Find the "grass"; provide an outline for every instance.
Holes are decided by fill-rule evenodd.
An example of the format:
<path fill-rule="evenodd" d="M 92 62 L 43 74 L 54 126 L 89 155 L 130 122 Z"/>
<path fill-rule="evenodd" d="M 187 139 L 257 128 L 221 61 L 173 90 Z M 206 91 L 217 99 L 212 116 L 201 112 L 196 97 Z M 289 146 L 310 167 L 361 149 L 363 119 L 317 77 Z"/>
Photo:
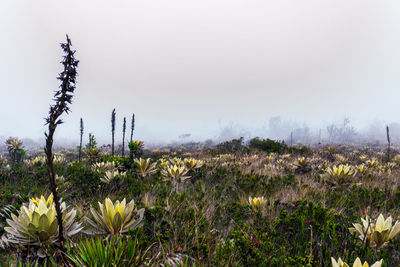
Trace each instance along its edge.
<path fill-rule="evenodd" d="M 135 163 L 126 158 L 106 156 L 107 151 L 102 151 L 97 161 L 114 161 L 119 169 L 126 172 L 126 176 L 120 177 L 108 184 L 100 181 L 104 173 L 95 170 L 83 152 L 82 163 L 77 162 L 78 152 L 65 152 L 55 165 L 56 174 L 64 177 L 64 181 L 58 183 L 59 192 L 64 201 L 78 210 L 78 219 L 85 221 L 90 205 L 97 207 L 97 202 L 109 197 L 113 200 L 134 199 L 136 208 L 145 208 L 145 217 L 139 228 L 130 231 L 124 238 L 140 238 L 136 245 L 139 251 L 146 251 L 145 266 L 171 266 L 174 262 L 184 266 L 330 266 L 331 257 L 352 262 L 358 257 L 370 263 L 383 259 L 383 266 L 397 266 L 400 262 L 400 241 L 396 237 L 384 247 L 377 250 L 365 244 L 350 234 L 348 228 L 368 214 L 373 219 L 381 213 L 396 220 L 400 214 L 400 158 L 393 156 L 389 162 L 385 154 L 376 149 L 344 147 L 309 149 L 295 149 L 286 147 L 273 154 L 262 150 L 263 146 L 249 147 L 236 142 L 234 147 L 228 144 L 212 149 L 159 152 L 144 151 L 143 157 L 157 163 L 157 171 L 143 178 L 137 171 Z M 50 194 L 44 164 L 10 164 L 5 154 L 0 169 L 0 208 L 5 208 L 9 203 L 18 208 L 31 197 Z M 179 187 L 161 175 L 160 159 L 176 162 L 173 157 L 184 158 L 192 157 L 205 163 L 202 167 L 187 172 L 190 178 L 179 182 Z M 348 163 L 353 169 L 373 158 L 377 161 L 363 173 L 355 171 L 348 184 L 332 183 L 326 176 L 326 168 Z M 72 245 L 68 251 L 68 259 L 77 258 L 83 247 L 94 243 L 109 244 L 107 236 L 91 237 L 80 234 L 69 240 Z M 45 261 L 21 249 L 10 247 L 0 250 L 0 262 L 10 261 L 15 263 L 23 257 L 41 263 Z M 46 259 L 60 265 L 75 264 L 63 262 L 55 246 L 46 248 Z M 259 208 L 253 208 L 248 201 L 249 197 L 262 197 L 267 202 Z M 0 219 L 0 235 L 4 233 L 3 227 L 7 224 L 3 215 Z M 302 156 L 307 162 L 298 163 Z"/>

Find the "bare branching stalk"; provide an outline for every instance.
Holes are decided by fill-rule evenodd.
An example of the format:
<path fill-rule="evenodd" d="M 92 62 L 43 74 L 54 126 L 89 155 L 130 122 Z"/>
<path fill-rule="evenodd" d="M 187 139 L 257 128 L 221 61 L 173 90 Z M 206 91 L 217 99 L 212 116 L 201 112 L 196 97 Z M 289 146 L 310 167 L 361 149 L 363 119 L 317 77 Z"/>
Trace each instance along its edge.
<path fill-rule="evenodd" d="M 115 112 L 115 108 L 114 108 L 111 115 L 111 120 L 112 136 L 112 156 L 114 156 L 114 145 L 115 129 L 115 118 L 116 114 Z"/>
<path fill-rule="evenodd" d="M 133 112 L 132 116 L 131 125 L 131 129 L 130 142 L 134 141 L 133 140 L 133 133 L 135 125 L 135 115 Z"/>
<path fill-rule="evenodd" d="M 125 141 L 126 125 L 126 119 L 124 116 L 123 123 L 123 133 L 122 148 L 122 157 L 124 157 L 125 147 Z"/>
<path fill-rule="evenodd" d="M 49 116 L 46 120 L 46 125 L 48 125 L 48 133 L 45 133 L 46 139 L 46 145 L 44 149 L 47 157 L 47 162 L 50 184 L 50 188 L 52 192 L 56 210 L 59 233 L 58 239 L 59 241 L 61 250 L 65 252 L 65 240 L 62 219 L 62 212 L 60 206 L 60 201 L 57 190 L 53 162 L 53 158 L 54 156 L 52 151 L 53 137 L 57 126 L 63 123 L 60 117 L 64 112 L 68 114 L 70 110 L 68 105 L 72 103 L 73 94 L 76 87 L 77 68 L 79 61 L 74 58 L 75 50 L 71 50 L 71 41 L 67 35 L 66 43 L 62 43 L 61 47 L 65 54 L 62 63 L 65 69 L 58 75 L 57 79 L 61 81 L 60 89 L 54 93 L 54 98 L 55 104 L 50 106 Z"/>
<path fill-rule="evenodd" d="M 390 159 L 390 151 L 391 143 L 389 130 L 389 126 L 386 126 L 386 130 L 387 136 L 388 145 L 387 156 L 389 162 Z"/>
<path fill-rule="evenodd" d="M 81 117 L 80 122 L 80 138 L 79 153 L 79 161 L 81 161 L 82 146 L 82 142 L 83 138 L 84 128 L 83 120 Z"/>

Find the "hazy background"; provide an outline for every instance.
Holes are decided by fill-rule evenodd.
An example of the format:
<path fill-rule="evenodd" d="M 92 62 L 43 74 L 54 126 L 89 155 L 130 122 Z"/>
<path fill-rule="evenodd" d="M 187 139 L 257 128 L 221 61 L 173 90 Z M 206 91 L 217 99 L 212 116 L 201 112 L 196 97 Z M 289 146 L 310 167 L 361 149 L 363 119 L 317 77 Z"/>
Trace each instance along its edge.
<path fill-rule="evenodd" d="M 340 0 L 331 1 L 311 0 L 135 0 L 124 1 L 78 0 L 61 1 L 0 0 L 0 136 L 43 138 L 44 124 L 53 92 L 58 86 L 57 76 L 61 69 L 60 61 L 62 55 L 59 43 L 65 41 L 65 33 L 69 34 L 80 61 L 78 84 L 71 113 L 56 133 L 59 139 L 79 140 L 79 117 L 84 119 L 86 141 L 88 132 L 93 132 L 99 141 L 109 140 L 111 109 L 117 108 L 117 141 L 121 138 L 122 120 L 125 115 L 129 123 L 132 112 L 136 113 L 136 126 L 135 137 L 148 142 L 178 140 L 181 134 L 190 133 L 193 140 L 221 137 L 225 135 L 279 135 L 271 130 L 271 118 L 278 116 L 287 129 L 281 134 L 286 137 L 293 127 L 308 127 L 311 132 L 317 132 L 333 122 L 340 123 L 346 115 L 359 132 L 377 131 L 377 136 L 385 137 L 384 124 L 399 121 L 400 85 L 400 1 Z"/>

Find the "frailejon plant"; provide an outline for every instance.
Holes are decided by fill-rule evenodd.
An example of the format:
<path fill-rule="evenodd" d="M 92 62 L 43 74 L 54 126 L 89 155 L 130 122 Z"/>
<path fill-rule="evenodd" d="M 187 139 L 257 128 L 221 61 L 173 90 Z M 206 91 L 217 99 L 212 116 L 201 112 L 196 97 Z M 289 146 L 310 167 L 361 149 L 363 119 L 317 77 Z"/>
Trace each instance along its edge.
<path fill-rule="evenodd" d="M 122 177 L 124 177 L 126 176 L 126 172 L 120 172 L 117 170 L 108 170 L 110 171 L 106 171 L 104 177 L 100 178 L 101 182 L 108 184 L 109 184 L 114 181 Z"/>
<path fill-rule="evenodd" d="M 184 165 L 184 163 L 182 159 L 178 157 L 174 157 L 170 159 L 170 163 L 173 165 L 182 166 Z"/>
<path fill-rule="evenodd" d="M 385 220 L 384 216 L 381 213 L 376 220 L 370 219 L 368 215 L 365 219 L 361 218 L 362 224 L 358 223 L 353 223 L 353 227 L 348 229 L 351 233 L 356 235 L 359 239 L 368 244 L 372 247 L 380 248 L 386 246 L 388 242 L 400 233 L 400 222 L 396 220 L 395 224 L 392 224 L 392 217 L 390 216 Z"/>
<path fill-rule="evenodd" d="M 355 174 L 350 165 L 346 165 L 340 164 L 341 165 L 326 168 L 326 174 L 325 172 L 326 181 L 329 183 L 341 186 L 342 185 L 352 182 L 354 175 Z"/>
<path fill-rule="evenodd" d="M 339 260 L 337 261 L 332 257 L 331 259 L 332 267 L 349 267 L 349 265 L 347 263 L 343 262 L 341 258 L 337 259 Z M 359 257 L 357 257 L 354 263 L 353 262 L 353 267 L 369 267 L 369 264 L 366 262 L 365 261 L 363 265 Z M 374 263 L 371 267 L 381 267 L 383 261 L 381 258 L 381 260 Z"/>
<path fill-rule="evenodd" d="M 296 172 L 301 173 L 303 173 L 311 171 L 311 169 L 309 165 L 309 161 L 304 157 L 299 157 L 301 158 L 298 158 L 296 166 Z"/>
<path fill-rule="evenodd" d="M 19 139 L 11 137 L 9 137 L 6 141 L 5 143 L 7 147 L 9 158 L 12 163 L 18 163 L 22 162 L 25 154 L 25 152 L 22 145 L 23 143 Z"/>
<path fill-rule="evenodd" d="M 187 175 L 188 171 L 185 166 L 173 165 L 168 165 L 163 169 L 161 170 L 161 174 L 164 178 L 166 180 L 171 180 L 175 191 L 179 191 L 180 189 L 180 183 L 185 180 L 190 178 L 192 176 Z"/>
<path fill-rule="evenodd" d="M 151 163 L 151 159 L 150 158 L 146 159 L 141 158 L 139 159 L 134 159 L 135 164 L 136 162 L 137 167 L 137 171 L 143 178 L 147 176 L 156 172 L 156 162 Z"/>
<path fill-rule="evenodd" d="M 10 204 L 9 204 L 1 208 L 0 209 L 0 249 L 5 249 L 9 246 L 9 242 L 7 241 L 5 229 L 4 231 L 3 227 L 3 221 L 6 221 L 7 219 L 11 219 L 12 214 L 17 213 L 18 211 L 16 207 Z M 1 261 L 1 257 L 0 259 Z"/>
<path fill-rule="evenodd" d="M 193 158 L 185 158 L 183 162 L 185 166 L 188 170 L 191 170 L 199 168 L 203 166 L 204 162 L 201 160 L 197 160 Z"/>
<path fill-rule="evenodd" d="M 29 160 L 28 158 L 28 160 L 24 160 L 24 161 L 26 165 L 31 167 L 45 164 L 46 162 L 46 158 L 42 156 L 38 156 L 34 158 Z"/>
<path fill-rule="evenodd" d="M 96 163 L 91 166 L 93 171 L 102 173 L 107 171 L 111 171 L 115 169 L 116 167 L 116 166 L 115 162 L 111 161 L 112 162 L 104 162 Z"/>
<path fill-rule="evenodd" d="M 252 208 L 257 210 L 263 208 L 266 204 L 267 203 L 266 199 L 262 196 L 263 197 L 253 197 L 255 198 L 249 197 L 249 203 Z"/>
<path fill-rule="evenodd" d="M 188 170 L 184 167 L 186 166 L 180 166 L 176 165 L 170 166 L 168 165 L 162 170 L 161 171 L 162 176 L 167 179 L 171 179 L 175 182 L 183 181 L 189 178 L 191 177 L 189 176 L 187 176 Z"/>
<path fill-rule="evenodd" d="M 90 210 L 93 220 L 87 217 L 88 228 L 84 231 L 89 234 L 95 234 L 120 235 L 124 233 L 133 228 L 137 227 L 142 220 L 144 215 L 144 209 L 136 210 L 134 208 L 134 200 L 131 200 L 127 205 L 125 197 L 121 202 L 118 199 L 114 204 L 108 197 L 103 204 L 99 202 L 100 213 L 91 206 Z"/>
<path fill-rule="evenodd" d="M 56 218 L 55 202 L 52 194 L 46 199 L 43 195 L 39 198 L 34 198 L 30 199 L 28 206 L 22 206 L 17 216 L 13 214 L 11 216 L 12 219 L 6 219 L 9 226 L 4 228 L 7 233 L 7 241 L 13 243 L 25 246 L 44 245 L 49 245 L 57 241 L 58 233 L 59 230 Z M 71 236 L 80 232 L 82 228 L 80 223 L 75 222 L 76 210 L 72 209 L 68 211 L 65 202 L 61 202 L 60 206 L 62 213 L 62 222 L 67 236 Z"/>

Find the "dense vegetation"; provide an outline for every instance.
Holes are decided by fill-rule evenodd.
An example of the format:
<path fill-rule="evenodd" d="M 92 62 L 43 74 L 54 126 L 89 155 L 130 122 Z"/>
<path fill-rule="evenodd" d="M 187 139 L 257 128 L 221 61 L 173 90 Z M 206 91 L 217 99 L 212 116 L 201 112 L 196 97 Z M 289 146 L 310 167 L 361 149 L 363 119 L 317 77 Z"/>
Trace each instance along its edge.
<path fill-rule="evenodd" d="M 75 230 L 73 235 L 68 236 L 66 253 L 59 252 L 56 238 L 47 239 L 43 232 L 45 220 L 37 220 L 38 231 L 28 226 L 26 231 L 43 238 L 23 242 L 4 229 L 21 226 L 12 223 L 27 202 L 40 203 L 39 197 L 51 210 L 51 193 L 48 182 L 45 156 L 40 152 L 27 154 L 18 139 L 7 140 L 8 151 L 0 160 L 0 233 L 3 237 L 0 242 L 0 261 L 5 266 L 16 263 L 79 266 L 180 266 L 331 266 L 331 257 L 353 263 L 357 257 L 371 264 L 383 259 L 382 266 L 397 266 L 400 262 L 400 240 L 396 233 L 400 230 L 395 222 L 400 214 L 400 189 L 399 182 L 400 156 L 391 155 L 368 148 L 357 149 L 343 146 L 308 149 L 292 149 L 270 140 L 253 142 L 248 146 L 236 140 L 208 149 L 192 151 L 180 149 L 145 151 L 142 142 L 132 141 L 130 147 L 137 150 L 132 157 L 111 156 L 111 151 L 97 149 L 93 135 L 90 142 L 82 151 L 82 160 L 79 162 L 79 151 L 63 151 L 55 155 L 54 162 L 58 191 L 64 204 L 65 211 L 74 213 L 70 231 Z M 265 152 L 265 147 L 274 147 L 278 152 Z M 363 230 L 361 218 L 370 220 Z M 383 213 L 384 225 L 376 218 Z M 394 222 L 385 221 L 390 215 Z M 127 215 L 122 211 L 131 207 Z M 235 152 L 225 152 L 233 147 Z"/>

